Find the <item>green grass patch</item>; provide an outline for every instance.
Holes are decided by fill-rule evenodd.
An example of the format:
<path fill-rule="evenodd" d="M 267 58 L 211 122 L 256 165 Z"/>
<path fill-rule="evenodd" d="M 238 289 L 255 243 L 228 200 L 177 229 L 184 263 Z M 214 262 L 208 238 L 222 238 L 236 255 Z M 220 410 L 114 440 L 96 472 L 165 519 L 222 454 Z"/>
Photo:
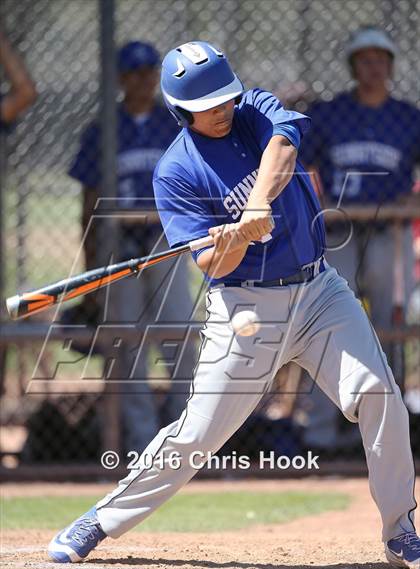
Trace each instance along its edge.
<path fill-rule="evenodd" d="M 6 261 L 4 283 L 6 296 L 16 293 L 16 288 L 20 286 L 26 288 L 37 288 L 68 276 L 80 246 L 81 230 L 80 226 L 81 206 L 81 196 L 75 192 L 53 195 L 45 188 L 43 192 L 37 188 L 30 192 L 20 204 L 16 191 L 10 190 L 5 194 L 5 251 Z M 80 255 L 75 273 L 82 268 L 83 259 Z M 18 206 L 21 213 L 18 217 Z M 23 283 L 17 282 L 23 279 Z"/>
<path fill-rule="evenodd" d="M 229 530 L 236 530 L 254 525 L 285 523 L 300 517 L 319 514 L 324 511 L 345 509 L 349 505 L 350 499 L 348 495 L 336 493 L 315 493 L 293 492 L 282 493 L 264 492 L 233 492 L 229 493 L 210 493 L 182 494 L 175 496 L 138 527 L 136 531 L 155 532 L 205 532 Z M 1 524 L 3 529 L 27 529 L 32 528 L 56 530 L 67 525 L 83 512 L 89 509 L 100 497 L 89 496 L 87 497 L 35 497 L 2 499 L 2 507 Z"/>

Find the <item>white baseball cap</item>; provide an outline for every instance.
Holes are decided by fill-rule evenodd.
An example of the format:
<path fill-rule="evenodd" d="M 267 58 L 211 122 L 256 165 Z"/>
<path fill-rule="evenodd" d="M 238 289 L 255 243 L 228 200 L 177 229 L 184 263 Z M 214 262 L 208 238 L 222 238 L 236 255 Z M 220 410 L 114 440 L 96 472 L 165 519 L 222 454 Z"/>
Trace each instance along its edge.
<path fill-rule="evenodd" d="M 396 54 L 396 46 L 390 38 L 385 32 L 378 28 L 368 27 L 357 31 L 352 37 L 347 47 L 346 54 L 348 59 L 350 59 L 354 53 L 360 50 L 368 48 L 373 48 L 382 49 L 388 52 L 393 58 Z"/>

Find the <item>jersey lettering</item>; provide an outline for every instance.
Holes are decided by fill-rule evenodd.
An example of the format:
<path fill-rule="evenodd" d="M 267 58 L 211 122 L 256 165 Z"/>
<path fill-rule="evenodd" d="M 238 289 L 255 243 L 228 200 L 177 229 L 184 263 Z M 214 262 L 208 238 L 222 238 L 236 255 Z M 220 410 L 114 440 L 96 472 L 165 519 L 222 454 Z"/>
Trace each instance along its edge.
<path fill-rule="evenodd" d="M 241 211 L 246 207 L 247 200 L 239 191 L 236 193 L 232 194 L 232 198 L 235 203 Z"/>
<path fill-rule="evenodd" d="M 119 153 L 117 157 L 117 167 L 119 176 L 124 176 L 133 174 L 137 172 L 142 172 L 147 171 L 152 172 L 154 168 L 164 152 L 164 148 L 150 148 L 146 149 L 141 148 L 137 149 L 133 149 L 122 152 Z"/>
<path fill-rule="evenodd" d="M 233 219 L 236 220 L 239 216 L 241 212 L 241 211 L 238 207 L 233 201 L 233 199 L 231 195 L 229 195 L 224 199 L 223 204 L 226 210 L 231 214 Z"/>
<path fill-rule="evenodd" d="M 231 215 L 234 220 L 238 219 L 241 213 L 246 207 L 249 195 L 256 182 L 258 172 L 258 168 L 251 173 L 247 175 L 244 179 L 235 186 L 224 199 L 223 204 L 226 209 Z"/>
<path fill-rule="evenodd" d="M 394 171 L 398 169 L 402 155 L 401 151 L 396 148 L 389 145 L 378 142 L 364 142 L 351 142 L 335 145 L 331 149 L 331 157 L 332 161 L 335 165 L 340 167 L 360 165 L 365 164 L 375 166 Z"/>

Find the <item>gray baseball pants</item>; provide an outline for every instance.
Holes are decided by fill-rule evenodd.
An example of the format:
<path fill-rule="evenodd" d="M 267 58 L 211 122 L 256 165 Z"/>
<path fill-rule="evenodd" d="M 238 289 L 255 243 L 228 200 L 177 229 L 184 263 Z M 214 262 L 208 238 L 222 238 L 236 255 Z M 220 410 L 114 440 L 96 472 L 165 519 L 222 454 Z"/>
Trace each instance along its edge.
<path fill-rule="evenodd" d="M 156 458 L 151 467 L 132 470 L 119 484 L 116 489 L 97 504 L 98 518 L 103 529 L 110 536 L 116 538 L 144 520 L 192 478 L 196 472 L 190 460 L 191 453 L 198 450 L 204 453 L 217 451 L 248 417 L 266 391 L 279 367 L 292 360 L 308 370 L 321 388 L 350 421 L 359 423 L 369 470 L 370 490 L 382 516 L 384 541 L 413 528 L 414 494 L 414 469 L 409 440 L 408 414 L 376 336 L 364 311 L 345 281 L 333 268 L 329 267 L 309 284 L 267 288 L 240 287 L 211 289 L 207 296 L 208 319 L 202 332 L 203 342 L 186 408 L 179 419 L 160 431 L 144 451 Z M 254 309 L 263 325 L 256 335 L 249 337 L 236 337 L 229 324 L 233 312 L 243 307 Z M 159 466 L 157 459 L 175 453 L 181 457 L 181 467 L 176 469 Z"/>
<path fill-rule="evenodd" d="M 347 281 L 351 289 L 357 292 L 363 284 L 363 293 L 369 299 L 370 315 L 375 327 L 387 329 L 392 327 L 393 288 L 394 284 L 392 269 L 395 263 L 393 226 L 390 224 L 381 231 L 372 231 L 368 240 L 366 235 L 358 239 L 354 234 L 350 241 L 341 249 L 328 251 L 327 259 Z M 307 446 L 313 446 L 325 448 L 334 448 L 339 444 L 338 423 L 338 410 L 317 386 L 313 385 L 309 394 L 303 395 L 302 401 L 305 406 L 310 406 L 307 428 L 305 434 L 305 442 Z M 411 225 L 403 228 L 404 297 L 408 300 L 414 288 L 413 268 L 414 264 L 414 256 L 412 230 Z M 345 240 L 348 233 L 335 231 L 333 241 L 337 243 Z M 358 275 L 361 249 L 364 249 L 363 268 Z M 385 353 L 390 353 L 390 345 L 383 345 Z"/>

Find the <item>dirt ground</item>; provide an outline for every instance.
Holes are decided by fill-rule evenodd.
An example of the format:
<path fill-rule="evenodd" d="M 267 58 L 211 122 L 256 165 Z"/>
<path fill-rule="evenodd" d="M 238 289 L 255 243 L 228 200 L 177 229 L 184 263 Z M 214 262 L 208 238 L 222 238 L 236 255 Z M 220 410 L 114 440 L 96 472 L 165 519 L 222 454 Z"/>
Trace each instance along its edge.
<path fill-rule="evenodd" d="M 334 491 L 348 493 L 352 498 L 351 506 L 344 512 L 327 512 L 275 526 L 254 526 L 245 530 L 211 534 L 153 533 L 142 533 L 130 532 L 117 540 L 106 539 L 83 565 L 83 569 L 132 569 L 201 569 L 286 569 L 291 567 L 303 569 L 385 569 L 390 567 L 385 561 L 380 535 L 381 529 L 379 515 L 370 496 L 366 479 L 335 479 L 308 479 L 292 481 L 253 481 L 217 482 L 197 481 L 187 486 L 182 492 L 251 490 L 258 491 Z M 48 560 L 45 549 L 54 532 L 36 530 L 14 531 L 2 531 L 2 566 L 9 568 L 26 568 L 59 567 Z M 89 494 L 109 491 L 112 487 L 104 485 L 32 484 L 27 486 L 17 485 L 5 485 L 2 492 L 4 496 L 79 494 Z"/>

